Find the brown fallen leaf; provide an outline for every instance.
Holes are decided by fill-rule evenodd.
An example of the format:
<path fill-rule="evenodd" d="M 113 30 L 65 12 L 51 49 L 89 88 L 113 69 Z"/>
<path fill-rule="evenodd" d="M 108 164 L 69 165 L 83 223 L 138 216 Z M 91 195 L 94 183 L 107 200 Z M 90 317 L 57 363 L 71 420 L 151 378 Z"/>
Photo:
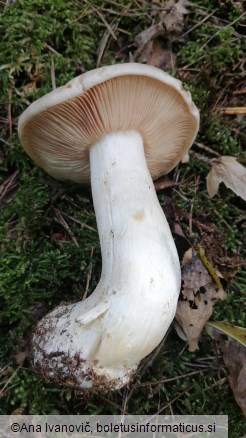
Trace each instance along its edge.
<path fill-rule="evenodd" d="M 165 48 L 163 41 L 158 38 L 153 41 L 150 42 L 151 47 L 147 59 L 147 64 L 165 70 L 169 70 L 174 68 L 176 64 L 176 55 L 170 50 Z"/>
<path fill-rule="evenodd" d="M 207 177 L 207 189 L 210 197 L 215 196 L 218 191 L 219 185 L 222 182 L 238 196 L 239 196 L 246 201 L 246 168 L 239 163 L 235 157 L 227 156 L 221 156 L 221 157 L 211 160 L 212 168 Z"/>
<path fill-rule="evenodd" d="M 227 344 L 224 351 L 223 357 L 224 362 L 230 373 L 229 376 L 229 382 L 237 403 L 241 409 L 244 415 L 246 416 L 246 349 L 244 346 L 233 340 L 230 340 Z"/>
<path fill-rule="evenodd" d="M 154 17 L 159 16 L 160 20 L 168 33 L 174 33 L 179 34 L 182 32 L 184 24 L 184 16 L 189 13 L 188 7 L 192 4 L 187 0 L 157 0 L 152 3 L 152 10 L 151 15 Z"/>
<path fill-rule="evenodd" d="M 163 34 L 164 30 L 161 22 L 158 23 L 153 25 L 141 32 L 135 37 L 134 42 L 134 43 L 137 48 L 136 54 L 135 54 L 134 58 L 137 58 L 139 55 L 144 49 L 148 43 L 158 37 L 158 36 Z"/>
<path fill-rule="evenodd" d="M 144 63 L 164 70 L 173 69 L 176 64 L 176 56 L 171 50 L 166 48 L 166 44 L 165 40 L 161 37 L 156 37 L 152 39 L 147 40 L 150 36 L 151 32 L 154 31 L 154 36 L 159 35 L 159 25 L 154 25 L 151 29 L 147 29 L 147 31 L 150 31 L 150 34 L 142 35 L 144 40 L 146 37 L 146 42 L 140 45 L 133 55 L 132 61 L 137 62 Z"/>
<path fill-rule="evenodd" d="M 161 0 L 153 2 L 151 15 L 152 15 L 156 22 L 148 28 L 141 32 L 135 37 L 134 44 L 136 49 L 132 57 L 132 61 L 144 63 L 160 68 L 164 70 L 174 68 L 176 61 L 176 56 L 171 50 L 167 48 L 167 40 L 171 41 L 181 34 L 184 26 L 184 16 L 190 12 L 186 9 L 189 4 L 187 0 Z"/>
<path fill-rule="evenodd" d="M 22 366 L 23 365 L 25 360 L 27 356 L 27 352 L 21 351 L 23 352 L 18 352 L 15 356 L 15 360 L 17 364 L 18 365 Z"/>
<path fill-rule="evenodd" d="M 212 278 L 196 252 L 193 249 L 191 254 L 189 249 L 189 253 L 184 256 L 182 274 L 183 286 L 181 293 L 181 298 L 178 303 L 175 317 L 174 326 L 179 336 L 184 340 L 188 342 L 188 348 L 191 352 L 198 349 L 198 343 L 200 335 L 207 321 L 209 320 L 213 313 L 213 308 L 218 299 L 224 300 L 226 298 L 226 294 L 224 290 L 217 287 Z"/>
<path fill-rule="evenodd" d="M 220 350 L 222 350 L 224 362 L 229 371 L 228 379 L 236 401 L 245 416 L 246 416 L 246 349 L 245 345 L 246 329 L 223 322 L 215 322 L 213 323 L 208 323 L 206 327 L 208 334 L 218 343 Z M 228 340 L 223 339 L 226 335 L 230 339 Z"/>
<path fill-rule="evenodd" d="M 19 415 L 17 416 L 22 415 L 23 415 L 25 411 L 25 409 L 23 408 L 16 408 L 12 413 L 11 415 Z"/>

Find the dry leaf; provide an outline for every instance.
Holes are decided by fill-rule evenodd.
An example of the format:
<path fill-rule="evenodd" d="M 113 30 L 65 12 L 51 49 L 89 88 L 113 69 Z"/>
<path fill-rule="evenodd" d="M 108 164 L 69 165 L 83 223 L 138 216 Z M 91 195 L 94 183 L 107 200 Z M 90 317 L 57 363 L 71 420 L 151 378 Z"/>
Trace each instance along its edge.
<path fill-rule="evenodd" d="M 179 33 L 182 31 L 184 22 L 184 15 L 188 14 L 189 12 L 187 8 L 191 3 L 186 0 L 159 0 L 154 2 L 153 1 L 152 11 L 151 15 L 154 17 L 159 16 L 160 20 L 163 24 L 168 33 L 173 32 Z"/>
<path fill-rule="evenodd" d="M 152 5 L 152 16 L 158 21 L 151 26 L 140 33 L 135 37 L 134 44 L 136 46 L 136 50 L 133 56 L 133 61 L 138 62 L 145 63 L 165 70 L 170 69 L 175 67 L 176 59 L 176 55 L 171 50 L 167 49 L 167 40 L 172 40 L 182 33 L 184 25 L 184 16 L 189 12 L 186 7 L 190 4 L 187 0 L 161 0 Z"/>
<path fill-rule="evenodd" d="M 229 376 L 229 382 L 235 398 L 237 403 L 241 409 L 244 415 L 246 416 L 246 354 L 246 349 L 244 346 L 233 340 L 230 340 L 227 344 L 224 350 L 223 354 L 223 358 L 224 362 L 230 373 Z"/>
<path fill-rule="evenodd" d="M 195 351 L 198 347 L 198 343 L 200 335 L 206 323 L 210 318 L 213 312 L 214 305 L 218 299 L 224 300 L 226 298 L 226 294 L 223 289 L 218 289 L 215 284 L 212 278 L 203 264 L 198 255 L 193 249 L 191 258 L 190 249 L 188 254 L 184 256 L 183 261 L 184 265 L 182 271 L 183 288 L 181 292 L 181 298 L 178 304 L 174 324 L 175 329 L 180 337 L 188 342 L 189 351 Z"/>
<path fill-rule="evenodd" d="M 156 38 L 156 39 L 148 41 L 144 46 L 140 46 L 140 50 L 136 51 L 133 57 L 133 60 L 142 63 L 147 63 L 147 64 L 164 70 L 173 69 L 176 63 L 176 55 L 170 50 L 165 48 L 164 40 L 160 38 Z"/>
<path fill-rule="evenodd" d="M 23 415 L 25 411 L 24 408 L 16 408 L 12 413 L 11 415 L 19 415 L 17 416 L 22 415 Z"/>
<path fill-rule="evenodd" d="M 227 322 L 217 321 L 213 322 L 208 322 L 206 325 L 207 332 L 213 337 L 213 334 L 214 330 L 218 331 L 222 334 L 226 335 L 231 338 L 235 340 L 239 343 L 246 347 L 246 329 L 239 326 L 234 325 Z"/>
<path fill-rule="evenodd" d="M 198 349 L 198 341 L 201 333 L 205 325 L 207 320 L 209 320 L 213 312 L 213 307 L 211 303 L 205 305 L 203 300 L 202 305 L 197 309 L 193 309 L 188 301 L 179 301 L 176 313 L 175 318 L 174 326 L 177 332 L 181 339 L 188 342 L 188 348 L 190 352 L 192 352 Z M 184 333 L 181 335 L 182 331 Z"/>
<path fill-rule="evenodd" d="M 135 37 L 134 42 L 137 47 L 137 52 L 142 52 L 145 47 L 148 43 L 156 38 L 163 33 L 163 27 L 161 22 L 151 26 L 140 33 Z"/>
<path fill-rule="evenodd" d="M 187 6 L 189 5 L 189 2 L 185 0 L 179 0 L 175 2 L 175 0 L 170 0 L 162 2 L 165 10 L 162 13 L 162 21 L 168 33 L 173 33 L 179 34 L 182 32 L 184 24 L 184 16 L 189 12 L 186 7 Z"/>
<path fill-rule="evenodd" d="M 208 333 L 218 344 L 223 353 L 223 360 L 230 373 L 228 377 L 230 385 L 237 403 L 246 417 L 246 340 L 246 329 L 224 322 L 214 322 L 212 323 L 208 322 L 206 328 Z M 225 334 L 230 339 L 228 341 L 224 339 Z"/>
<path fill-rule="evenodd" d="M 163 44 L 161 40 L 157 38 L 157 39 L 152 42 L 151 43 L 151 47 L 148 58 L 147 59 L 147 64 L 165 70 L 169 70 L 174 68 L 176 63 L 176 55 L 170 50 L 163 47 Z"/>
<path fill-rule="evenodd" d="M 18 352 L 15 356 L 15 360 L 17 364 L 21 366 L 23 365 L 25 360 L 27 356 L 27 352 L 25 352 L 21 351 L 23 352 Z"/>
<path fill-rule="evenodd" d="M 222 182 L 238 196 L 239 196 L 246 201 L 246 168 L 239 163 L 234 157 L 228 156 L 221 156 L 221 157 L 211 160 L 212 164 L 212 168 L 207 177 L 207 189 L 210 197 L 215 196 L 218 191 L 219 185 Z"/>

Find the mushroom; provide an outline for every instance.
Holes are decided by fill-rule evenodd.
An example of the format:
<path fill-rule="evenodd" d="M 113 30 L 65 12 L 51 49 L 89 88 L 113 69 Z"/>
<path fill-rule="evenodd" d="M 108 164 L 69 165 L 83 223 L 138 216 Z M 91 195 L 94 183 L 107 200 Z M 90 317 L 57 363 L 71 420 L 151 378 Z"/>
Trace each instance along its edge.
<path fill-rule="evenodd" d="M 117 389 L 128 383 L 134 374 L 140 361 L 155 349 L 166 333 L 174 317 L 180 289 L 180 266 L 176 248 L 166 219 L 157 197 L 152 180 L 172 170 L 187 152 L 194 140 L 199 126 L 199 113 L 191 98 L 190 93 L 184 89 L 180 81 L 154 67 L 133 63 L 128 63 L 99 68 L 79 76 L 30 105 L 19 119 L 19 134 L 22 145 L 33 160 L 49 174 L 60 180 L 71 180 L 78 183 L 91 183 L 93 199 L 101 246 L 102 270 L 100 281 L 94 292 L 83 301 L 71 304 L 61 304 L 39 322 L 32 339 L 32 360 L 35 368 L 50 380 L 78 388 L 89 388 L 95 390 Z"/>

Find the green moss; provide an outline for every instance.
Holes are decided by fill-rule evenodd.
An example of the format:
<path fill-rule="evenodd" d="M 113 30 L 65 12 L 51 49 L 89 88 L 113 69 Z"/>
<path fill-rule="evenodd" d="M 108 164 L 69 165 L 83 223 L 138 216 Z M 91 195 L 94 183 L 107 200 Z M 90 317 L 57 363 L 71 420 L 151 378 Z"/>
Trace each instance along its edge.
<path fill-rule="evenodd" d="M 204 68 L 204 66 L 217 73 L 238 60 L 245 50 L 245 43 L 243 38 L 238 38 L 237 31 L 244 22 L 244 18 L 241 10 L 239 4 L 228 2 L 208 1 L 205 3 L 198 0 L 194 2 L 194 14 L 192 17 L 191 29 L 194 30 L 190 33 L 187 42 L 181 49 L 179 53 L 182 62 L 191 66 Z M 207 15 L 211 12 L 211 19 L 208 20 L 200 7 L 206 8 Z"/>
<path fill-rule="evenodd" d="M 43 94 L 51 85 L 51 60 L 54 60 L 58 85 L 62 84 L 70 78 L 76 68 L 76 61 L 80 61 L 88 69 L 92 68 L 95 63 L 98 37 L 103 30 L 102 26 L 94 16 L 90 16 L 90 22 L 82 21 L 77 19 L 81 10 L 79 2 L 49 0 L 45 2 L 38 0 L 31 2 L 27 0 L 20 0 L 10 7 L 6 8 L 0 19 L 0 32 L 2 36 L 0 62 L 4 64 L 2 81 L 5 88 L 11 85 L 30 81 L 35 72 L 36 68 L 40 69 L 38 81 Z M 91 31 L 91 27 L 95 27 L 95 35 Z M 16 105 L 22 101 L 16 97 Z M 38 93 L 34 92 L 33 97 L 38 97 Z"/>

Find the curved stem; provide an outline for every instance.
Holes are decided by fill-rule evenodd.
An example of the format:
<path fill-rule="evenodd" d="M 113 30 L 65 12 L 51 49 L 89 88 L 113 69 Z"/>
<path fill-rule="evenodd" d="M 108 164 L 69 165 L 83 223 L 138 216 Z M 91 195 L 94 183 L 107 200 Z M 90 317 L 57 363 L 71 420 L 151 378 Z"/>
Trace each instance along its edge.
<path fill-rule="evenodd" d="M 129 131 L 109 134 L 91 148 L 90 155 L 91 177 L 92 192 L 102 252 L 102 279 L 103 285 L 99 285 L 96 291 L 106 301 L 111 301 L 110 310 L 110 324 L 106 329 L 108 336 L 103 339 L 95 357 L 106 366 L 111 366 L 125 362 L 130 368 L 152 351 L 162 339 L 168 328 L 174 316 L 180 285 L 180 271 L 177 253 L 168 224 L 158 201 L 154 187 L 146 162 L 142 140 L 141 136 L 137 132 Z M 112 294 L 116 295 L 114 299 L 109 299 Z"/>

